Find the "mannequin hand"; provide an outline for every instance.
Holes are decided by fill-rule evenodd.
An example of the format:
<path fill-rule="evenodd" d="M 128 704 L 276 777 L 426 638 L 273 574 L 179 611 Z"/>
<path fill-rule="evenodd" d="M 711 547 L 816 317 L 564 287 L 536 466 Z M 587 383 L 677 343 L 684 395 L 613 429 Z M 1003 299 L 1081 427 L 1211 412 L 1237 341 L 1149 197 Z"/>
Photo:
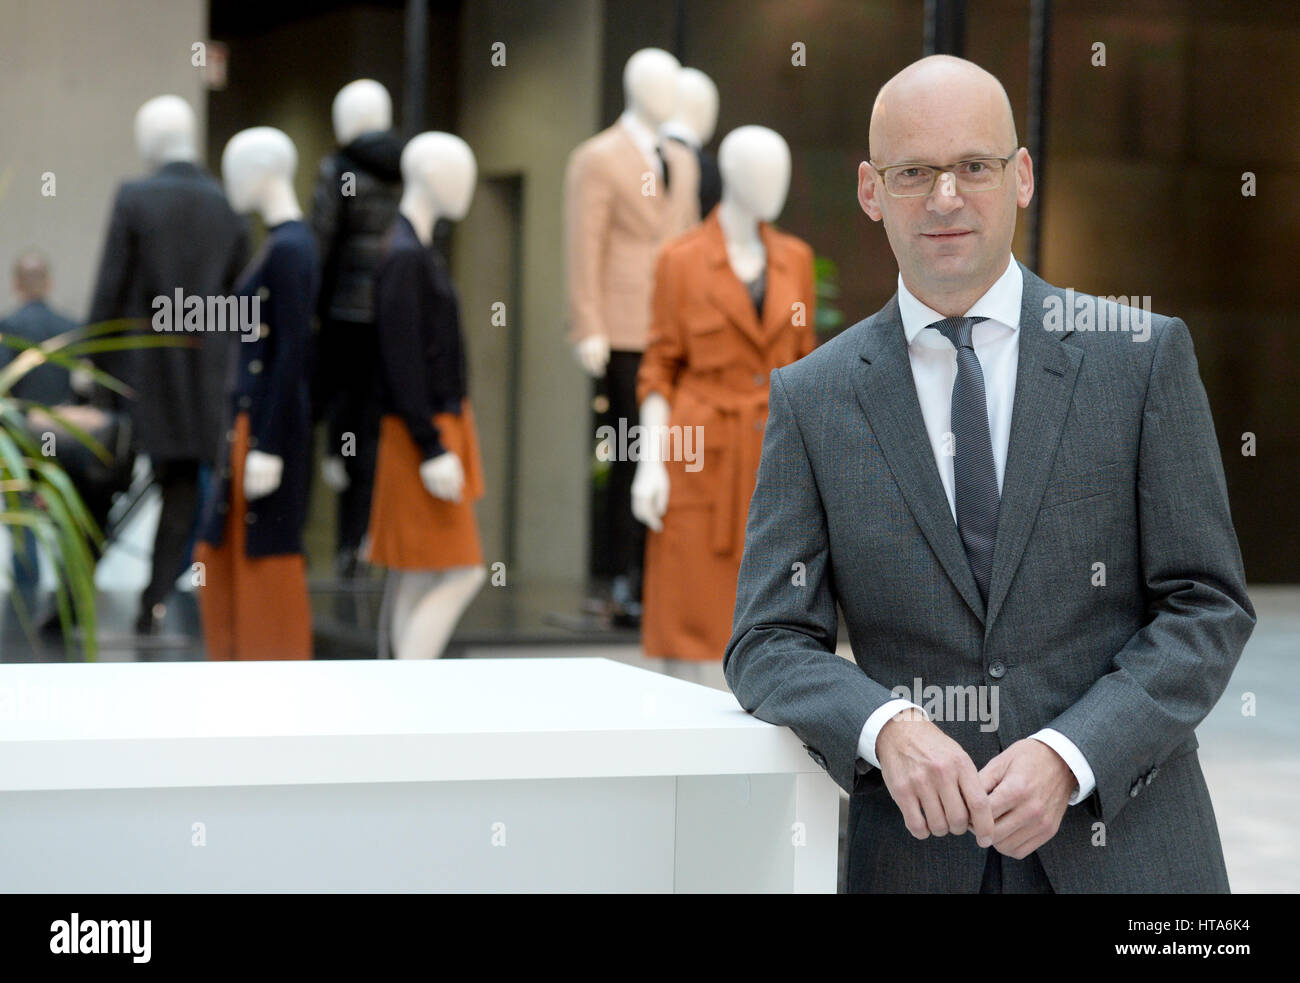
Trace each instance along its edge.
<path fill-rule="evenodd" d="M 604 376 L 610 355 L 610 346 L 607 338 L 602 335 L 592 335 L 578 342 L 575 347 L 575 354 L 582 367 L 590 376 L 598 378 Z"/>
<path fill-rule="evenodd" d="M 464 471 L 460 460 L 454 453 L 445 452 L 438 456 L 424 461 L 420 466 L 420 474 L 422 482 L 431 495 L 437 498 L 453 502 L 460 502 L 464 484 Z"/>
<path fill-rule="evenodd" d="M 666 511 L 669 497 L 670 485 L 667 469 L 661 461 L 650 458 L 642 458 L 638 463 L 631 490 L 632 501 L 631 506 L 634 517 L 651 529 L 657 532 L 662 531 L 662 518 Z"/>
<path fill-rule="evenodd" d="M 266 496 L 276 491 L 281 482 L 283 467 L 282 458 L 255 450 L 251 450 L 246 454 L 244 472 L 244 492 L 247 499 L 252 500 Z"/>
<path fill-rule="evenodd" d="M 321 462 L 321 476 L 326 486 L 336 493 L 341 493 L 347 489 L 350 483 L 350 479 L 348 475 L 342 457 L 324 457 Z"/>

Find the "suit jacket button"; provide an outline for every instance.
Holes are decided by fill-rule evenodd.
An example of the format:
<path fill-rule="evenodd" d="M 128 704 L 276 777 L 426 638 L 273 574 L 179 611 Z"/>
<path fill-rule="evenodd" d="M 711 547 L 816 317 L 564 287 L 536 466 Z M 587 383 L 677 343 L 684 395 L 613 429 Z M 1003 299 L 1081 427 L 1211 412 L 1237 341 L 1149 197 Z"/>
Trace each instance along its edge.
<path fill-rule="evenodd" d="M 248 370 L 250 374 L 256 375 L 261 373 L 263 367 L 261 360 L 253 359 L 248 365 Z"/>
<path fill-rule="evenodd" d="M 1139 778 L 1134 781 L 1134 782 L 1130 789 L 1130 797 L 1134 798 L 1138 796 L 1143 786 L 1143 780 Z"/>
<path fill-rule="evenodd" d="M 1005 665 L 999 660 L 995 660 L 988 666 L 988 673 L 992 678 L 999 679 L 1005 675 L 1006 669 Z"/>

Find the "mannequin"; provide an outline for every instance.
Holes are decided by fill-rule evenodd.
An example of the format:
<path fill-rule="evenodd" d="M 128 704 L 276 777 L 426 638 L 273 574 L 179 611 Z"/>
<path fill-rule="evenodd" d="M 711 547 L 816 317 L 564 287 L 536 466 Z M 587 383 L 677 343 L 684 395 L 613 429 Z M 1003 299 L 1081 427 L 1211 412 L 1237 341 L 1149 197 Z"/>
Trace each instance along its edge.
<path fill-rule="evenodd" d="M 747 125 L 729 133 L 719 150 L 724 195 L 720 204 L 701 225 L 666 246 L 657 267 L 651 337 L 638 377 L 642 434 L 659 435 L 665 426 L 694 430 L 703 447 L 696 460 L 667 460 L 659 440 L 645 437 L 631 492 L 632 513 L 649 528 L 643 640 L 647 655 L 664 658 L 665 672 L 726 689 L 720 659 L 728 639 L 748 508 L 760 457 L 770 371 L 812 351 L 815 292 L 811 250 L 805 243 L 770 226 L 784 204 L 790 180 L 790 154 L 783 138 L 768 128 Z"/>
<path fill-rule="evenodd" d="M 200 166 L 194 112 L 178 95 L 164 95 L 146 101 L 134 115 L 134 143 L 150 173 L 146 178 L 124 182 L 117 192 L 104 244 L 88 320 L 92 325 L 125 318 L 146 320 L 154 314 L 154 299 L 176 293 L 202 298 L 228 294 L 249 253 L 246 227 L 230 208 L 219 184 Z M 193 531 L 200 501 L 202 469 L 220 438 L 225 403 L 223 389 L 235 348 L 231 334 L 205 330 L 191 336 L 191 346 L 104 352 L 94 358 L 98 368 L 130 385 L 137 395 L 129 399 L 100 386 L 91 393 L 93 403 L 116 418 L 129 415 L 135 449 L 149 458 L 154 480 L 161 492 L 162 508 L 154 539 L 149 582 L 142 594 L 135 629 L 142 634 L 158 633 L 166 616 L 167 600 L 191 556 Z"/>
<path fill-rule="evenodd" d="M 319 282 L 319 268 L 314 244 L 292 187 L 298 156 L 291 140 L 277 128 L 257 127 L 235 134 L 224 149 L 222 167 L 231 206 L 239 212 L 257 211 L 269 229 L 266 244 L 235 289 L 241 296 L 257 300 L 258 330 L 240 347 L 228 399 L 231 424 L 206 507 L 196 558 L 205 574 L 199 595 L 209 659 L 306 659 L 311 657 L 311 621 L 301 537 L 309 480 L 310 406 L 307 380 L 312 311 Z"/>
<path fill-rule="evenodd" d="M 379 265 L 376 281 L 376 320 L 381 358 L 384 406 L 370 523 L 371 561 L 390 568 L 381 617 L 381 655 L 389 644 L 396 659 L 440 657 L 461 615 L 487 578 L 472 502 L 483 495 L 482 470 L 467 383 L 457 299 L 444 263 L 433 246 L 433 229 L 439 218 L 458 222 L 469 210 L 476 181 L 476 159 L 465 141 L 449 133 L 429 132 L 413 137 L 400 158 L 404 185 L 398 217 L 387 238 L 391 246 Z"/>
<path fill-rule="evenodd" d="M 661 135 L 681 143 L 696 155 L 700 173 L 699 186 L 699 213 L 702 218 L 707 216 L 721 199 L 721 177 L 716 159 L 702 148 L 712 140 L 716 127 L 719 99 L 716 86 L 706 74 L 694 68 L 683 68 L 678 77 L 676 113 L 661 128 Z"/>
<path fill-rule="evenodd" d="M 338 148 L 321 161 L 312 198 L 311 223 L 321 260 L 323 278 L 318 307 L 320 326 L 313 390 L 315 415 L 324 417 L 327 434 L 320 472 L 326 485 L 338 495 L 335 566 L 338 576 L 356 576 L 360 548 L 368 523 L 379 428 L 379 356 L 374 324 L 373 290 L 376 265 L 383 251 L 383 237 L 395 219 L 402 190 L 400 160 L 403 142 L 392 130 L 391 98 L 383 85 L 372 79 L 359 79 L 344 86 L 333 100 L 332 119 Z"/>
<path fill-rule="evenodd" d="M 675 141 L 658 139 L 658 128 L 675 112 L 680 64 L 666 51 L 650 48 L 635 52 L 626 64 L 623 75 L 626 109 L 615 124 L 579 145 L 569 157 L 565 181 L 565 232 L 570 341 L 580 366 L 593 378 L 604 378 L 611 417 L 631 420 L 636 414 L 635 377 L 648 332 L 655 255 L 665 242 L 698 222 L 698 166 L 693 153 Z M 628 625 L 639 623 L 640 572 L 645 532 L 626 508 L 635 463 L 617 459 L 612 462 L 609 487 L 611 522 L 607 544 L 615 574 L 612 592 L 614 620 Z"/>

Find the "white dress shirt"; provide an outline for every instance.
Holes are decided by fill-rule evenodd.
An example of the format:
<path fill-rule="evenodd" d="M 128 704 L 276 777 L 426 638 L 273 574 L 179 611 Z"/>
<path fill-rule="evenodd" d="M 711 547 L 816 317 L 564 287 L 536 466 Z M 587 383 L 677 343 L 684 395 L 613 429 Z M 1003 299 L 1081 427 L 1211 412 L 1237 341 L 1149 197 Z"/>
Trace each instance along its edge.
<path fill-rule="evenodd" d="M 656 151 L 659 142 L 657 134 L 643 123 L 631 109 L 626 109 L 620 116 L 618 122 L 626 129 L 649 166 L 656 174 L 659 179 L 663 178 L 662 163 Z"/>
<path fill-rule="evenodd" d="M 1016 379 L 1023 278 L 1013 255 L 1004 273 L 963 316 L 988 318 L 972 328 L 972 343 L 981 366 L 988 406 L 989 428 L 999 493 L 1002 489 L 1010 431 Z M 898 302 L 917 396 L 941 481 L 956 523 L 954 463 L 951 432 L 951 397 L 957 369 L 956 349 L 950 341 L 930 324 L 945 318 L 909 293 L 900 273 L 898 280 Z M 1095 775 L 1077 746 L 1060 732 L 1047 727 L 1029 736 L 1049 746 L 1068 764 L 1079 786 L 1068 802 L 1072 805 L 1088 797 L 1095 787 Z M 878 733 L 895 714 L 916 704 L 903 698 L 887 701 L 867 719 L 858 744 L 859 757 L 879 768 L 875 750 Z"/>

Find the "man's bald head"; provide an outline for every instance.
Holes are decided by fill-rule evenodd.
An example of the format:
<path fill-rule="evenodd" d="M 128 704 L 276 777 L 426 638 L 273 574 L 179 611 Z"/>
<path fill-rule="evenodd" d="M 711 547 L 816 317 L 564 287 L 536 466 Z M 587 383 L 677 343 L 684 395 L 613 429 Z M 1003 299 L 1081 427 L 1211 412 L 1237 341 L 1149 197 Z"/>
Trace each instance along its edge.
<path fill-rule="evenodd" d="M 858 164 L 858 201 L 868 217 L 883 224 L 905 285 L 914 295 L 944 316 L 961 316 L 1008 268 L 1018 209 L 1027 207 L 1033 195 L 1032 162 L 1026 149 L 1018 147 L 1012 111 L 1005 89 L 994 76 L 972 63 L 952 56 L 929 56 L 906 67 L 882 87 L 873 106 L 869 136 L 871 159 Z M 927 166 L 935 170 L 928 194 L 893 194 L 883 185 L 886 169 L 900 165 Z M 984 181 L 964 180 L 962 175 L 976 174 Z M 987 177 L 998 177 L 998 183 L 989 185 Z"/>
<path fill-rule="evenodd" d="M 14 287 L 16 293 L 25 301 L 39 300 L 45 297 L 49 289 L 49 265 L 44 255 L 37 250 L 27 250 L 16 259 L 13 269 Z"/>
<path fill-rule="evenodd" d="M 932 55 L 910 64 L 883 85 L 874 101 L 869 128 L 869 151 L 872 160 L 882 165 L 910 160 L 908 134 L 918 130 L 960 132 L 968 127 L 957 128 L 950 124 L 956 120 L 970 121 L 975 117 L 979 127 L 996 146 L 969 148 L 982 153 L 996 152 L 999 156 L 1015 151 L 1018 144 L 1010 99 L 1000 81 L 986 70 L 967 60 L 948 55 Z M 957 156 L 967 156 L 964 148 Z"/>

